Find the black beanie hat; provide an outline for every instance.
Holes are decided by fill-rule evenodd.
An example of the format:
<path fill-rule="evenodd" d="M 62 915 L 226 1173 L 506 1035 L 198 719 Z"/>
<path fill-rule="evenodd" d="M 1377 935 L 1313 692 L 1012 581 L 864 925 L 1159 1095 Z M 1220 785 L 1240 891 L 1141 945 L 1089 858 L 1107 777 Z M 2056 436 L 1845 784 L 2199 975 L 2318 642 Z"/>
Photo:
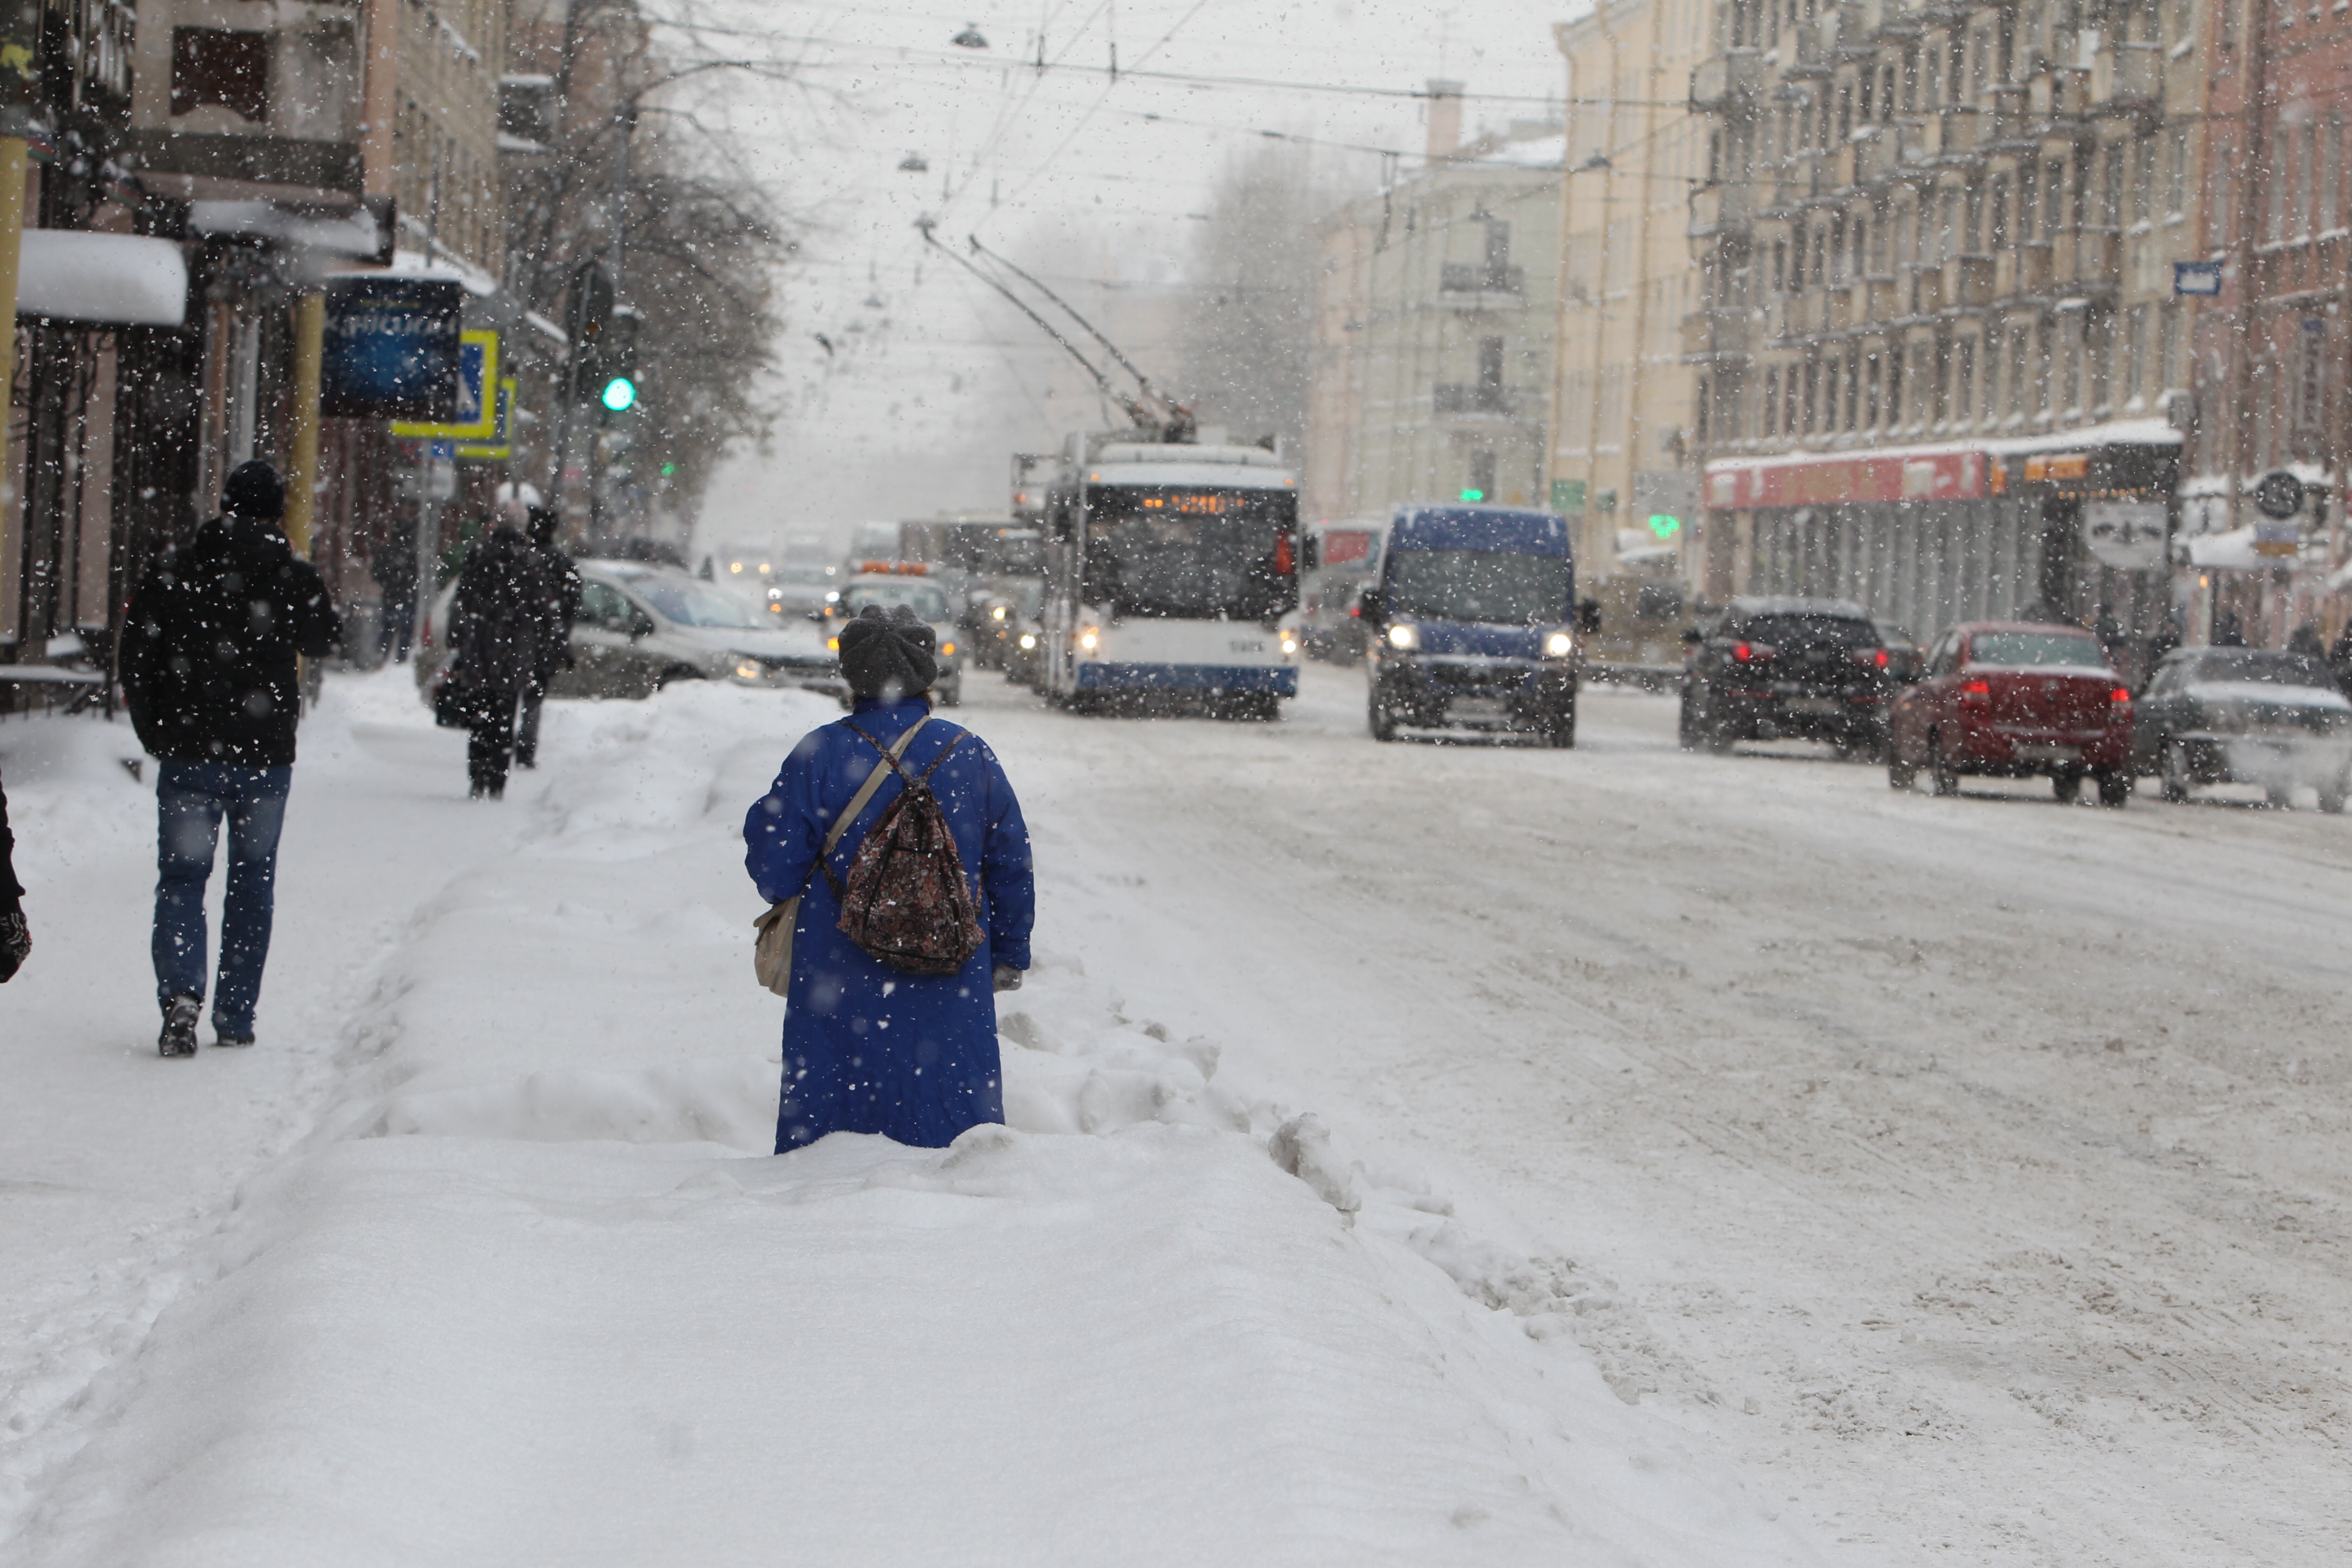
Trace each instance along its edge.
<path fill-rule="evenodd" d="M 905 605 L 894 606 L 887 616 L 879 606 L 869 605 L 844 625 L 837 637 L 842 672 L 855 697 L 863 700 L 903 700 L 928 691 L 939 676 L 935 633 Z"/>
<path fill-rule="evenodd" d="M 278 472 L 267 462 L 254 458 L 240 465 L 228 475 L 223 489 L 223 510 L 248 520 L 279 520 L 284 515 L 284 489 Z"/>

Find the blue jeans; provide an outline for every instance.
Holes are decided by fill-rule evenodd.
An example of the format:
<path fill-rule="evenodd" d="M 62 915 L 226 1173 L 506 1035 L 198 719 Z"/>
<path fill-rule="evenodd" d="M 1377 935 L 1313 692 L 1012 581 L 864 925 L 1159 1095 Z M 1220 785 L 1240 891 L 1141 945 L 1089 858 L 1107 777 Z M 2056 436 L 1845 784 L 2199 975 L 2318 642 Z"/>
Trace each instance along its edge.
<path fill-rule="evenodd" d="M 159 868 L 152 951 L 159 1001 L 167 1012 L 173 996 L 205 996 L 206 986 L 206 930 L 204 900 L 222 820 L 226 817 L 229 830 L 226 884 L 217 984 L 213 994 L 213 1023 L 222 1034 L 250 1035 L 271 932 L 276 856 L 290 782 L 290 767 L 258 768 L 165 760 L 158 781 Z"/>

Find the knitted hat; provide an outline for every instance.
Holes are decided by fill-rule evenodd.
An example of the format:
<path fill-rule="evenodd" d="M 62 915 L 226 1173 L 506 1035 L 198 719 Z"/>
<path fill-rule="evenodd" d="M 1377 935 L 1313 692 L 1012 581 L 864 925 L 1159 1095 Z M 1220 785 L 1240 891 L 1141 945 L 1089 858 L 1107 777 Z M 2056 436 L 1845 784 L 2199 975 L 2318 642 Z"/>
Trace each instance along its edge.
<path fill-rule="evenodd" d="M 248 520 L 278 520 L 284 516 L 284 488 L 278 472 L 267 462 L 254 458 L 240 465 L 229 474 L 223 488 L 223 510 Z"/>
<path fill-rule="evenodd" d="M 865 700 L 900 701 L 929 690 L 939 676 L 935 632 L 905 605 L 895 606 L 887 614 L 878 606 L 869 605 L 843 626 L 837 639 L 841 668 L 855 698 Z"/>

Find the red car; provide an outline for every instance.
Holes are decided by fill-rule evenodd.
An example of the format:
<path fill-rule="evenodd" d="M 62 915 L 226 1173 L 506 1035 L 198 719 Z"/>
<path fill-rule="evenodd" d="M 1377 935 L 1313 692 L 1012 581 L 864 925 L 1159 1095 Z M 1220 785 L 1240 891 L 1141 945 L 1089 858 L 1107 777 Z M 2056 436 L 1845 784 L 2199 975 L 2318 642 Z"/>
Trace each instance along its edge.
<path fill-rule="evenodd" d="M 2059 801 L 2074 801 L 2086 776 L 2095 780 L 2102 805 L 2121 806 L 2128 801 L 2133 781 L 2131 696 L 2095 637 L 2074 628 L 2024 623 L 1976 623 L 1948 628 L 1928 652 L 1924 677 L 1895 703 L 1891 719 L 1889 784 L 1897 790 L 1910 787 L 1917 772 L 1927 770 L 1937 795 L 1955 794 L 1961 774 L 2052 777 Z"/>

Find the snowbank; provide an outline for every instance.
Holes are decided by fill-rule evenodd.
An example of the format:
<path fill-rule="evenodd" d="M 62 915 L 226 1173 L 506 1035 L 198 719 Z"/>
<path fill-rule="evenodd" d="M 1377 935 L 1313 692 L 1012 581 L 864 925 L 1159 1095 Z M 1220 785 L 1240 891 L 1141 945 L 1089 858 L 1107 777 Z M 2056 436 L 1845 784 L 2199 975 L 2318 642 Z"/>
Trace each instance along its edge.
<path fill-rule="evenodd" d="M 668 692 L 658 702 L 551 710 L 544 768 L 497 811 L 451 804 L 446 819 L 352 804 L 354 841 L 439 868 L 345 1007 L 334 1086 L 306 1143 L 262 1164 L 148 1335 L 54 1421 L 82 1447 L 49 1465 L 7 1559 L 47 1565 L 596 1563 L 1797 1563 L 1813 1560 L 1706 1450 L 1655 1411 L 1625 1403 L 1561 1324 L 1601 1300 L 1591 1284 L 1517 1257 L 1463 1226 L 1419 1173 L 1352 1153 L 1317 1120 L 1230 1080 L 1221 1046 L 1129 1016 L 1058 931 L 1004 1021 L 1009 1121 L 931 1152 L 845 1135 L 782 1158 L 771 1155 L 778 1012 L 751 981 L 738 822 L 801 727 L 830 716 L 816 700 L 714 688 Z M 404 744 L 444 765 L 414 698 L 378 679 L 353 699 L 320 768 L 386 768 Z M 1049 858 L 1041 871 L 1048 910 L 1077 874 Z"/>

